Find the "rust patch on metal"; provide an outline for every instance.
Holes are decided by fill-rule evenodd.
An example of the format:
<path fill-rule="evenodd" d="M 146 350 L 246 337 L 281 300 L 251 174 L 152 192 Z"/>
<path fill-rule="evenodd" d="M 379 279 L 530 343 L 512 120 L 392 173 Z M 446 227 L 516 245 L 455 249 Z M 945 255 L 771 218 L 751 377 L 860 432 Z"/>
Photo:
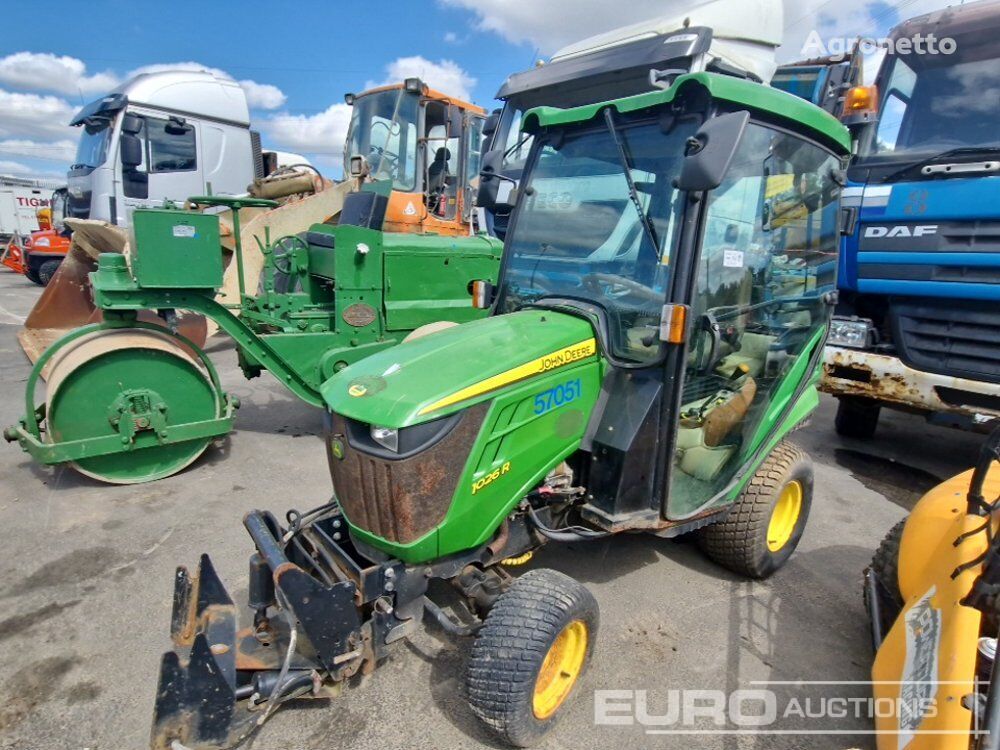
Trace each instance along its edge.
<path fill-rule="evenodd" d="M 469 409 L 449 434 L 432 447 L 406 459 L 388 460 L 359 451 L 344 440 L 344 459 L 329 462 L 336 495 L 348 519 L 355 525 L 392 542 L 407 543 L 416 540 L 439 525 L 446 515 L 471 447 L 483 423 L 489 404 L 485 403 Z M 348 428 L 344 418 L 334 413 L 331 435 L 348 435 Z"/>

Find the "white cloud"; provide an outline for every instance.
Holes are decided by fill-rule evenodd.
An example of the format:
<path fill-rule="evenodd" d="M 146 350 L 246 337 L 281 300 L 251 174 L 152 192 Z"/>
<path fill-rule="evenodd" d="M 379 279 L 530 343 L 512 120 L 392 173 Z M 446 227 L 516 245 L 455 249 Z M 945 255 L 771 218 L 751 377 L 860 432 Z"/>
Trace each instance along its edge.
<path fill-rule="evenodd" d="M 63 99 L 55 96 L 13 92 L 0 89 L 0 138 L 50 138 L 56 140 L 75 139 L 74 130 L 67 125 L 75 112 L 75 108 Z"/>
<path fill-rule="evenodd" d="M 67 95 L 98 94 L 113 88 L 118 83 L 118 79 L 112 72 L 108 71 L 87 75 L 85 63 L 77 58 L 46 53 L 18 52 L 0 58 L 0 82 L 18 89 L 51 91 Z"/>
<path fill-rule="evenodd" d="M 21 162 L 0 159 L 0 174 L 23 177 L 29 177 L 42 180 L 44 184 L 52 187 L 56 187 L 65 182 L 65 172 L 56 170 L 35 169 L 28 165 Z"/>
<path fill-rule="evenodd" d="M 284 105 L 287 99 L 286 95 L 276 86 L 269 84 L 264 84 L 248 79 L 238 81 L 247 96 L 249 106 L 254 109 L 274 110 Z"/>
<path fill-rule="evenodd" d="M 274 115 L 259 123 L 268 137 L 264 146 L 278 146 L 297 151 L 337 155 L 342 151 L 351 117 L 351 107 L 342 103 L 338 103 L 315 115 L 296 115 L 285 112 Z"/>
<path fill-rule="evenodd" d="M 459 36 L 455 32 L 449 31 L 444 34 L 443 39 L 444 42 L 450 44 L 455 44 L 460 41 Z"/>
<path fill-rule="evenodd" d="M 0 154 L 7 154 L 49 161 L 68 162 L 72 161 L 76 152 L 76 143 L 71 140 L 62 140 L 50 142 L 44 142 L 28 139 L 6 139 L 0 141 Z"/>
<path fill-rule="evenodd" d="M 280 88 L 270 84 L 264 84 L 248 79 L 237 81 L 246 94 L 250 109 L 258 109 L 271 110 L 281 108 L 285 103 L 287 98 Z M 221 69 L 208 66 L 192 61 L 172 63 L 160 63 L 143 66 L 128 72 L 127 79 L 140 74 L 161 72 L 173 70 L 202 71 L 208 72 L 219 77 L 236 80 L 232 75 Z"/>
<path fill-rule="evenodd" d="M 380 82 L 367 81 L 365 88 L 402 82 L 405 78 L 418 77 L 429 86 L 446 94 L 467 100 L 472 100 L 472 90 L 478 81 L 453 61 L 445 59 L 434 62 L 420 56 L 410 56 L 396 59 L 385 67 L 385 78 Z"/>

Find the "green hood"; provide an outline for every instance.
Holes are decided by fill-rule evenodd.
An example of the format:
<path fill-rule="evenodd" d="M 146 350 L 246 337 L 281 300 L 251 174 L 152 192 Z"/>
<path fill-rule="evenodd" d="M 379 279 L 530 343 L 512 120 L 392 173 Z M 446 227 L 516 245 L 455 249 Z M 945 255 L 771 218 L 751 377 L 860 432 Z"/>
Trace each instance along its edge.
<path fill-rule="evenodd" d="M 597 348 L 593 329 L 587 321 L 573 316 L 546 310 L 527 310 L 512 314 L 491 317 L 457 326 L 377 353 L 339 372 L 324 383 L 321 390 L 325 402 L 332 411 L 356 420 L 385 427 L 400 428 L 438 418 L 491 398 L 500 389 L 535 375 L 596 356 Z"/>

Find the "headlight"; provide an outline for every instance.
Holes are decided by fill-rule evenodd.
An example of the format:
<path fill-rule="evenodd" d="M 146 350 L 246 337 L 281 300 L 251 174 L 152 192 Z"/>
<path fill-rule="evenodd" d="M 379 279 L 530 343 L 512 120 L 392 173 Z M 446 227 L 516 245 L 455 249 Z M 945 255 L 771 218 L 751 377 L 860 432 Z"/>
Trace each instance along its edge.
<path fill-rule="evenodd" d="M 377 443 L 385 448 L 394 452 L 398 452 L 399 437 L 397 429 L 381 427 L 372 425 L 370 430 L 371 438 Z"/>
<path fill-rule="evenodd" d="M 50 238 L 42 237 L 33 243 L 33 247 L 50 247 Z"/>
<path fill-rule="evenodd" d="M 871 321 L 867 319 L 855 319 L 834 318 L 831 322 L 830 331 L 827 343 L 831 345 L 860 349 L 865 349 L 876 342 L 877 335 Z"/>

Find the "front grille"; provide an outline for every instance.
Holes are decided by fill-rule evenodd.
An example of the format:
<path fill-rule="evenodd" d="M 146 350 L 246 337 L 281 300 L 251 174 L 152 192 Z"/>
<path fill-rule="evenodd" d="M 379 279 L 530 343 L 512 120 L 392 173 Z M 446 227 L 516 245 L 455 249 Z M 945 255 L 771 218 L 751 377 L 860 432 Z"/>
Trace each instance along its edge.
<path fill-rule="evenodd" d="M 961 302 L 950 300 L 930 303 L 892 302 L 890 309 L 893 337 L 901 358 L 909 366 L 922 371 L 944 375 L 1000 383 L 1000 306 L 990 302 Z"/>
<path fill-rule="evenodd" d="M 343 457 L 338 459 L 333 450 L 328 450 L 329 463 L 337 500 L 351 525 L 392 542 L 405 544 L 419 539 L 441 523 L 448 511 L 459 479 L 489 407 L 489 402 L 468 409 L 454 427 L 441 439 L 431 443 L 430 447 L 403 458 L 390 458 L 368 452 L 362 444 L 349 438 L 356 431 L 346 418 L 337 414 L 332 414 L 328 445 L 337 440 Z"/>

